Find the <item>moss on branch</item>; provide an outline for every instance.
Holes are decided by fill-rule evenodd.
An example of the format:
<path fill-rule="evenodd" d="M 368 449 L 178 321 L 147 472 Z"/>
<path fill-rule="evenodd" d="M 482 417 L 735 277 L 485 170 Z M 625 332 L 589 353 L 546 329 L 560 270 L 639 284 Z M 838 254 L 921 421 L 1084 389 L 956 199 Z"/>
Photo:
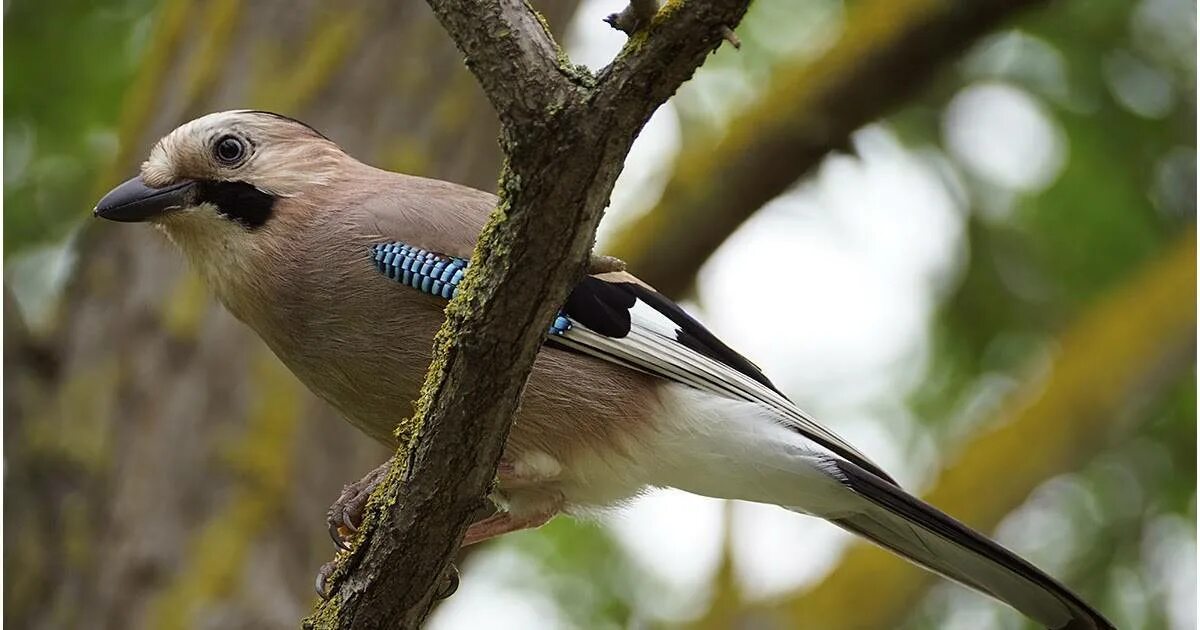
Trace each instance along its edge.
<path fill-rule="evenodd" d="M 721 41 L 720 27 L 740 22 L 749 0 L 724 0 L 678 6 L 665 18 L 656 18 L 640 46 L 630 47 L 595 79 L 575 80 L 543 20 L 525 4 L 495 1 L 430 0 L 434 12 L 456 42 L 500 117 L 505 165 L 499 181 L 500 202 L 479 239 L 468 275 L 447 308 L 447 319 L 435 341 L 434 358 L 413 417 L 403 425 L 399 462 L 372 500 L 368 516 L 371 533 L 362 539 L 331 599 L 322 604 L 307 623 L 318 628 L 386 627 L 415 629 L 425 618 L 467 526 L 489 490 L 522 390 L 551 319 L 587 265 L 598 222 L 634 138 L 654 110 L 685 81 Z"/>

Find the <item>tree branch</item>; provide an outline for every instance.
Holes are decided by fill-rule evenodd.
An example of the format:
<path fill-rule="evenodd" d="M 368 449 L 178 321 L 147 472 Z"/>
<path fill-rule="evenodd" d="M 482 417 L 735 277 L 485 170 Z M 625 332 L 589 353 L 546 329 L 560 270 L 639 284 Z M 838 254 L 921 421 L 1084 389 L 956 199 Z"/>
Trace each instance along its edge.
<path fill-rule="evenodd" d="M 679 296 L 689 290 L 696 270 L 731 233 L 763 205 L 780 194 L 816 166 L 828 153 L 848 145 L 851 132 L 889 112 L 932 78 L 940 68 L 978 38 L 1025 7 L 1042 4 L 1045 0 L 985 0 L 969 3 L 904 0 L 867 0 L 852 7 L 845 31 L 835 46 L 820 58 L 778 69 L 761 100 L 728 123 L 728 133 L 714 149 L 681 155 L 657 207 L 615 234 L 611 253 L 627 261 L 649 283 L 668 295 Z"/>
<path fill-rule="evenodd" d="M 1184 237 L 1091 307 L 1059 339 L 1057 356 L 1047 373 L 1013 395 L 998 415 L 998 425 L 967 442 L 925 493 L 926 500 L 980 531 L 990 531 L 1037 487 L 1051 477 L 1078 469 L 1104 448 L 1112 446 L 1137 428 L 1124 421 L 1128 406 L 1151 397 L 1147 392 L 1171 384 L 1179 373 L 1194 365 L 1196 335 L 1196 238 L 1189 229 Z M 830 630 L 895 627 L 903 620 L 937 578 L 873 546 L 858 543 L 847 552 L 837 567 L 814 589 L 771 604 L 742 609 L 742 617 L 773 617 L 784 627 L 817 627 Z M 864 592 L 872 593 L 871 606 L 862 606 L 859 597 Z"/>
<path fill-rule="evenodd" d="M 500 204 L 481 236 L 467 277 L 447 309 L 447 321 L 435 340 L 434 357 L 413 419 L 398 427 L 402 445 L 387 481 L 377 490 L 364 523 L 365 538 L 343 565 L 349 570 L 330 598 L 307 622 L 320 628 L 416 628 L 428 613 L 440 581 L 468 525 L 491 484 L 521 392 L 551 319 L 584 269 L 604 207 L 631 143 L 652 112 L 684 82 L 721 41 L 721 26 L 738 24 L 750 0 L 677 1 L 659 13 L 597 78 L 571 67 L 531 8 L 516 0 L 429 0 L 437 16 L 469 60 L 468 65 L 500 113 L 502 146 L 507 158 L 500 180 Z"/>
<path fill-rule="evenodd" d="M 631 35 L 645 27 L 653 18 L 658 10 L 658 0 L 630 0 L 629 4 L 620 12 L 609 15 L 603 20 L 615 29 Z"/>
<path fill-rule="evenodd" d="M 543 19 L 522 0 L 493 0 L 477 2 L 465 2 L 457 0 L 429 0 L 428 4 L 465 57 L 464 62 L 478 80 L 504 127 L 525 127 L 538 124 L 545 116 L 545 112 L 566 102 L 572 90 L 571 74 L 561 63 L 565 56 Z"/>

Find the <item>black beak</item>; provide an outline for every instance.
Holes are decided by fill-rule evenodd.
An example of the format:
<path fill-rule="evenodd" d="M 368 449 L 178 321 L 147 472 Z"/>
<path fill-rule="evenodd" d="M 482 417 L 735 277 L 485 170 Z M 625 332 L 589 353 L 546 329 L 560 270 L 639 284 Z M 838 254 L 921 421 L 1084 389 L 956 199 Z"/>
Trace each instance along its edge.
<path fill-rule="evenodd" d="M 94 209 L 94 216 L 121 222 L 139 222 L 149 220 L 170 210 L 183 208 L 194 204 L 195 199 L 196 181 L 186 180 L 161 188 L 151 188 L 146 186 L 139 175 L 130 179 L 116 187 L 102 198 Z"/>

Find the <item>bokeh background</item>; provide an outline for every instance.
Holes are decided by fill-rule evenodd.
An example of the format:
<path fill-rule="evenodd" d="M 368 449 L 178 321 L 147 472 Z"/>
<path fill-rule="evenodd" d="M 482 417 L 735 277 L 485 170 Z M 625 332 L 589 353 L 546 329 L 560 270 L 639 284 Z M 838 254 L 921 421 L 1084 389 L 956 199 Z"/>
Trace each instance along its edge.
<path fill-rule="evenodd" d="M 740 28 L 741 52 L 726 46 L 653 119 L 635 145 L 602 228 L 600 247 L 685 304 L 721 336 L 761 365 L 788 394 L 935 504 L 993 535 L 1077 589 L 1125 630 L 1196 627 L 1195 3 L 1188 0 L 843 0 L 757 0 Z M 181 261 L 151 229 L 89 221 L 94 199 L 133 170 L 155 138 L 195 114 L 235 107 L 272 109 L 308 120 L 366 162 L 491 189 L 498 170 L 494 117 L 449 40 L 420 1 L 5 0 L 4 86 L 4 619 L 14 628 L 293 628 L 311 606 L 313 573 L 332 553 L 322 514 L 343 483 L 356 479 L 387 456 L 306 392 L 250 333 L 212 302 Z M 491 543 L 462 559 L 463 588 L 434 614 L 430 628 L 1027 628 L 1017 614 L 857 542 L 824 523 L 771 508 L 658 490 L 594 524 L 564 520 Z M 624 40 L 600 20 L 621 7 L 619 0 L 536 1 L 577 62 L 602 67 Z"/>

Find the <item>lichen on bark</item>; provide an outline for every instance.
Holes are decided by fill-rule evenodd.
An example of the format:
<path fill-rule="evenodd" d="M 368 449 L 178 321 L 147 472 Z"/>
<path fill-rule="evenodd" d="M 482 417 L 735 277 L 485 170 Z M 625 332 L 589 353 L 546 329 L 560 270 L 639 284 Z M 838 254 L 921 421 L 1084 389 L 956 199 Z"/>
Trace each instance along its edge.
<path fill-rule="evenodd" d="M 579 76 L 552 37 L 546 23 L 525 4 L 493 1 L 430 0 L 431 7 L 464 55 L 496 111 L 501 123 L 501 146 L 506 158 L 499 184 L 500 202 L 478 242 L 464 286 L 447 306 L 447 319 L 436 339 L 433 360 L 414 415 L 403 428 L 407 440 L 396 458 L 407 466 L 375 492 L 394 500 L 372 502 L 373 533 L 365 538 L 340 586 L 307 622 L 319 628 L 349 628 L 358 626 L 417 627 L 428 613 L 437 587 L 468 525 L 491 484 L 524 385 L 551 318 L 587 265 L 599 220 L 634 138 L 651 115 L 722 41 L 722 29 L 738 24 L 749 0 L 677 3 L 654 19 L 645 33 L 595 78 Z M 509 264 L 518 255 L 523 264 Z"/>

